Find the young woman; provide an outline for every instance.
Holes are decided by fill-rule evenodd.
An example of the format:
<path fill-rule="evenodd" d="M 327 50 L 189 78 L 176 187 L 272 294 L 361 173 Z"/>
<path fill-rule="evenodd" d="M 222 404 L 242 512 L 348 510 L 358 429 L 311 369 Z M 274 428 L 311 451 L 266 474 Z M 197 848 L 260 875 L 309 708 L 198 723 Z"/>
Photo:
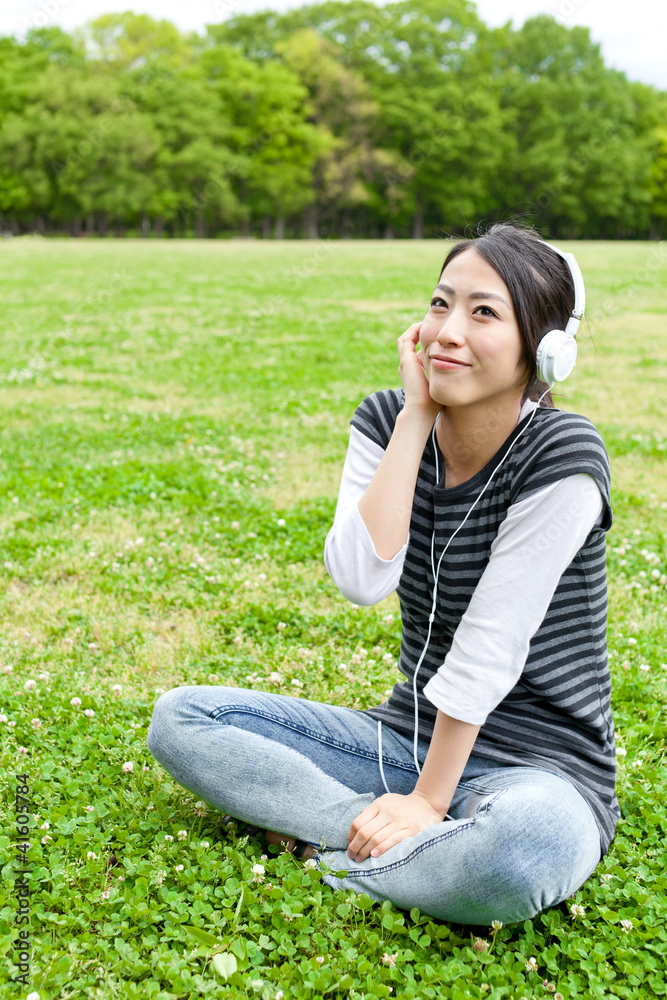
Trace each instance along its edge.
<path fill-rule="evenodd" d="M 548 385 L 537 377 L 537 348 L 547 331 L 564 330 L 576 305 L 573 272 L 562 256 L 533 231 L 504 222 L 475 238 L 456 243 L 447 256 L 425 316 L 398 339 L 402 389 L 380 391 L 366 398 L 355 412 L 333 527 L 325 543 L 325 565 L 344 596 L 358 604 L 373 604 L 397 589 L 403 618 L 399 669 L 404 676 L 383 705 L 362 711 L 267 693 L 224 687 L 180 687 L 158 699 L 147 739 L 151 752 L 178 781 L 228 814 L 268 829 L 273 843 L 288 835 L 331 869 L 324 881 L 441 918 L 476 925 L 523 920 L 573 894 L 591 874 L 611 842 L 619 812 L 614 789 L 615 755 L 606 646 L 606 534 L 612 522 L 608 457 L 598 432 L 588 418 L 554 408 Z"/>

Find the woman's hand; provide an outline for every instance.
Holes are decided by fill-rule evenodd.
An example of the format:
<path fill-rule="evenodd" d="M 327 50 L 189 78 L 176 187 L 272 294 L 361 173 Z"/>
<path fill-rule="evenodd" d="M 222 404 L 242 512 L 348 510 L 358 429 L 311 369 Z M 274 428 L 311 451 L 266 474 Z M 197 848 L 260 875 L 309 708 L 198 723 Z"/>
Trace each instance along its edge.
<path fill-rule="evenodd" d="M 388 793 L 377 798 L 358 815 L 351 825 L 348 835 L 348 857 L 358 862 L 363 861 L 370 856 L 378 857 L 407 837 L 413 836 L 425 829 L 443 822 L 446 813 L 438 812 L 421 793 L 414 791 L 407 795 Z"/>
<path fill-rule="evenodd" d="M 419 335 L 422 322 L 418 322 L 410 326 L 397 341 L 399 356 L 399 371 L 405 394 L 405 407 L 414 407 L 423 408 L 434 420 L 443 406 L 431 398 L 429 387 L 429 383 L 425 373 L 421 354 L 416 349 L 419 342 Z"/>

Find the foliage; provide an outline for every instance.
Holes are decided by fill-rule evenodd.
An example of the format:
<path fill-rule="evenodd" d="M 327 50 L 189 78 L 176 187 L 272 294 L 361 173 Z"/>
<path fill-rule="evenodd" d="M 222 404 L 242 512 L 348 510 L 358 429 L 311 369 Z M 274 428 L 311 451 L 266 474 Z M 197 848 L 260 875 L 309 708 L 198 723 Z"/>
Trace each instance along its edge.
<path fill-rule="evenodd" d="M 2 295 L 11 308 L 0 369 L 0 510 L 3 637 L 0 641 L 1 774 L 0 993 L 25 996 L 16 985 L 17 899 L 15 775 L 27 773 L 31 794 L 28 864 L 32 911 L 31 988 L 44 1000 L 59 998 L 324 997 L 513 998 L 644 998 L 666 996 L 667 913 L 664 617 L 666 608 L 665 523 L 664 281 L 667 262 L 650 243 L 583 243 L 573 247 L 586 278 L 591 325 L 582 331 L 578 366 L 556 397 L 556 406 L 589 415 L 603 435 L 612 466 L 614 523 L 608 542 L 609 642 L 623 818 L 610 852 L 575 897 L 519 926 L 467 929 L 329 888 L 314 869 L 243 832 L 174 783 L 147 751 L 146 733 L 156 695 L 180 683 L 248 686 L 360 708 L 379 703 L 395 677 L 401 625 L 395 595 L 371 608 L 354 608 L 340 596 L 322 568 L 322 543 L 332 519 L 350 416 L 366 393 L 397 384 L 395 338 L 423 313 L 447 248 L 437 243 L 338 242 L 322 257 L 307 243 L 87 242 L 59 241 L 24 238 L 0 243 Z"/>
<path fill-rule="evenodd" d="M 567 28 L 547 14 L 528 19 L 522 27 L 488 28 L 466 0 L 397 0 L 379 7 L 367 0 L 327 0 L 281 13 L 236 14 L 207 26 L 205 34 L 181 33 L 170 22 L 128 12 L 101 15 L 70 36 L 58 28 L 30 29 L 24 41 L 0 38 L 0 220 L 11 233 L 27 231 L 172 236 L 361 236 L 437 236 L 463 233 L 470 218 L 521 214 L 554 235 L 571 238 L 660 238 L 667 219 L 664 178 L 664 94 L 606 66 L 586 27 Z"/>

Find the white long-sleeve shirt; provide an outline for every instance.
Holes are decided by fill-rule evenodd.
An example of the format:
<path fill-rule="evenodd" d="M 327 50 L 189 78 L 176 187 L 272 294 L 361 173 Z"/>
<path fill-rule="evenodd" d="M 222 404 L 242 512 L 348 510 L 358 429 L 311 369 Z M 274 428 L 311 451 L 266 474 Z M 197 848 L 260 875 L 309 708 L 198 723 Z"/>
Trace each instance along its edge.
<path fill-rule="evenodd" d="M 452 646 L 440 668 L 424 688 L 424 694 L 433 705 L 459 720 L 481 725 L 519 680 L 528 653 L 530 641 L 542 622 L 561 577 L 594 526 L 601 523 L 603 506 L 600 490 L 593 477 L 583 472 L 563 478 L 511 505 L 492 545 L 489 561 L 453 637 Z M 385 451 L 352 426 L 333 526 L 325 538 L 325 567 L 343 595 L 354 604 L 371 605 L 385 598 L 398 587 L 409 539 L 391 560 L 380 558 L 358 509 L 358 502 L 368 486 Z M 532 401 L 524 402 L 519 421 L 537 405 Z M 540 574 L 533 573 L 536 560 L 541 561 Z"/>

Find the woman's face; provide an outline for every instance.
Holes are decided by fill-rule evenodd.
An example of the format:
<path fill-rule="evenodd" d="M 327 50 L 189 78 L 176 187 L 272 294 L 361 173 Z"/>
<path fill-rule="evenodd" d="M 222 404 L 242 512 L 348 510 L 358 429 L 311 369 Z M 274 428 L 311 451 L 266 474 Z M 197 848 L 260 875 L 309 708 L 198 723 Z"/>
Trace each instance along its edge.
<path fill-rule="evenodd" d="M 496 402 L 509 398 L 520 398 L 524 368 L 521 362 L 522 342 L 508 288 L 495 270 L 471 248 L 454 257 L 443 272 L 420 330 L 422 358 L 432 398 L 445 406 L 464 406 L 485 401 Z M 450 358 L 463 364 L 448 364 L 444 358 Z"/>

